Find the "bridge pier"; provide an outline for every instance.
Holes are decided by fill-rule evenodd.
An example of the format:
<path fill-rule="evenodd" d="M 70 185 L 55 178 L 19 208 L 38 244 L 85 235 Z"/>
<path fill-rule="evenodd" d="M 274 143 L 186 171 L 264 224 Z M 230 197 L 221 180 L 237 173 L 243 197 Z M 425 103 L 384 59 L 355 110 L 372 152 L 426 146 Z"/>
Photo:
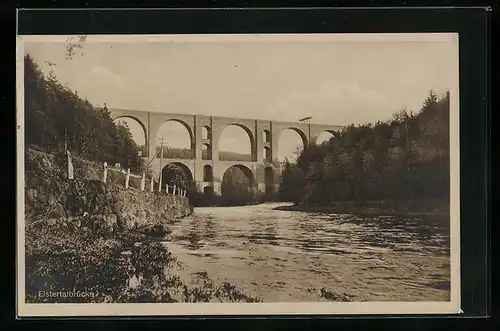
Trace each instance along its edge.
<path fill-rule="evenodd" d="M 213 191 L 215 195 L 220 195 L 218 196 L 222 195 L 222 183 L 220 182 L 213 182 Z"/>

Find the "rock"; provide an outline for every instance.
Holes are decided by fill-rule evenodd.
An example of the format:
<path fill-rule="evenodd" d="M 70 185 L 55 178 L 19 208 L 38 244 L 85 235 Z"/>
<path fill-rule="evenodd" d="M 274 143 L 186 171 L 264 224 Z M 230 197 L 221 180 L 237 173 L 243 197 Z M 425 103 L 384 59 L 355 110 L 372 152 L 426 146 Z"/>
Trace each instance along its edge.
<path fill-rule="evenodd" d="M 25 195 L 28 202 L 28 203 L 32 203 L 36 201 L 37 195 L 36 190 L 32 188 L 27 188 L 25 192 L 26 193 Z"/>

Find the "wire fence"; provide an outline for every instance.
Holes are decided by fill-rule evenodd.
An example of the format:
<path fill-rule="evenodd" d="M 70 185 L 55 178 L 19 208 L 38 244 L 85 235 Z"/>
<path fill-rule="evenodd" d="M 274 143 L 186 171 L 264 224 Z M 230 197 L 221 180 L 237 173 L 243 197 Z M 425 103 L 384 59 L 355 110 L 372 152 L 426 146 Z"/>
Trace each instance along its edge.
<path fill-rule="evenodd" d="M 103 162 L 103 173 L 102 182 L 105 183 L 107 182 L 108 171 L 118 172 L 125 175 L 124 184 L 125 189 L 127 189 L 131 186 L 130 183 L 131 183 L 130 178 L 136 178 L 140 179 L 140 183 L 138 188 L 143 191 L 146 190 L 146 183 L 147 179 L 144 171 L 141 175 L 134 174 L 130 172 L 130 167 L 126 170 L 121 168 L 113 167 L 108 166 L 107 162 Z M 164 193 L 179 196 L 186 197 L 187 191 L 175 185 L 170 185 L 166 184 L 164 191 Z M 155 181 L 153 177 L 150 177 L 149 182 L 149 186 L 148 188 L 150 192 L 154 192 L 155 188 Z M 157 184 L 158 192 L 162 192 L 161 180 Z"/>
<path fill-rule="evenodd" d="M 146 172 L 142 172 L 142 175 L 131 173 L 130 168 L 126 170 L 116 165 L 114 166 L 116 167 L 108 166 L 107 162 L 105 162 L 103 164 L 101 181 L 104 183 L 108 183 L 108 172 L 112 172 L 119 173 L 124 175 L 123 181 L 125 189 L 132 187 L 134 181 L 131 181 L 131 177 L 132 178 L 140 179 L 140 181 L 137 188 L 145 192 L 146 188 L 146 183 L 149 182 L 148 189 L 150 192 L 154 192 L 156 186 L 159 193 L 163 192 L 167 194 L 175 195 L 185 197 L 187 196 L 187 191 L 184 189 L 175 185 L 166 185 L 162 191 L 161 177 L 159 181 L 155 181 L 153 176 L 147 179 Z M 74 179 L 74 174 L 75 170 L 73 165 L 71 153 L 68 151 L 66 152 L 67 158 L 67 173 L 68 179 Z"/>

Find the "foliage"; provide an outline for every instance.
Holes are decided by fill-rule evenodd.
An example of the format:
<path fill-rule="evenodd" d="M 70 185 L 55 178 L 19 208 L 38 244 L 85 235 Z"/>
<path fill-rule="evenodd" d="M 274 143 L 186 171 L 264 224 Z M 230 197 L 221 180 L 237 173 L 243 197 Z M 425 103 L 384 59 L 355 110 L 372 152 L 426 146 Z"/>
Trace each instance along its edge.
<path fill-rule="evenodd" d="M 193 159 L 194 155 L 193 150 L 185 148 L 164 147 L 163 154 L 163 158 L 182 159 Z M 246 154 L 224 151 L 219 151 L 219 160 L 226 161 L 251 161 L 252 158 L 251 154 Z M 202 150 L 202 159 L 207 160 L 211 159 L 207 150 Z M 159 159 L 161 151 L 161 146 L 156 146 L 156 155 Z M 137 147 L 141 150 L 145 150 L 145 146 L 143 145 Z"/>
<path fill-rule="evenodd" d="M 162 185 L 164 188 L 167 184 L 171 187 L 175 186 L 182 189 L 187 189 L 191 187 L 191 183 L 192 181 L 190 177 L 183 168 L 176 164 L 172 163 L 163 168 L 162 173 Z"/>
<path fill-rule="evenodd" d="M 252 161 L 252 155 L 250 154 L 237 153 L 233 152 L 223 151 L 219 151 L 219 160 L 224 161 Z"/>
<path fill-rule="evenodd" d="M 333 201 L 355 201 L 360 204 L 366 201 L 438 199 L 448 202 L 449 190 L 449 92 L 440 98 L 432 90 L 417 115 L 404 110 L 396 113 L 391 121 L 355 126 L 350 124 L 339 137 L 317 146 L 310 146 L 302 151 L 298 157 L 296 167 L 303 171 L 303 176 L 293 175 L 294 166 L 287 162 L 281 175 L 280 188 L 280 199 L 308 204 L 326 205 Z"/>
<path fill-rule="evenodd" d="M 306 180 L 303 171 L 295 164 L 291 164 L 287 158 L 285 161 L 284 168 L 281 174 L 280 181 L 279 192 L 278 190 L 279 199 L 285 201 L 290 201 L 298 203 L 301 198 L 301 193 L 304 188 L 306 184 Z"/>
<path fill-rule="evenodd" d="M 129 128 L 123 124 L 116 125 L 113 121 L 107 108 L 97 108 L 93 106 L 85 99 L 80 98 L 77 92 L 60 83 L 52 72 L 46 78 L 29 54 L 24 58 L 25 70 L 25 140 L 27 144 L 41 147 L 50 152 L 64 152 L 66 143 L 69 151 L 74 155 L 87 159 L 101 162 L 106 161 L 110 164 L 120 163 L 125 168 L 129 167 L 136 172 L 141 168 L 141 160 L 138 154 L 138 148 L 131 136 Z"/>
<path fill-rule="evenodd" d="M 128 280 L 131 274 L 141 275 L 148 281 L 156 281 L 162 278 L 164 265 L 172 262 L 170 254 L 157 243 L 131 232 L 113 233 L 98 224 L 67 222 L 55 225 L 41 224 L 26 228 L 26 273 L 27 277 L 26 290 L 28 302 L 110 302 L 119 301 L 128 288 Z M 61 292 L 66 293 L 74 292 L 87 293 L 87 297 L 61 297 L 55 298 L 38 296 L 39 291 Z M 140 247 L 134 246 L 137 242 L 141 243 Z M 124 254 L 130 251 L 130 255 Z"/>
<path fill-rule="evenodd" d="M 191 159 L 195 156 L 191 149 L 181 148 L 175 148 L 164 146 L 163 153 L 163 158 L 185 159 Z M 161 150 L 161 146 L 156 146 L 156 157 L 159 158 L 160 156 Z"/>
<path fill-rule="evenodd" d="M 179 267 L 178 263 L 161 243 L 134 231 L 113 231 L 101 226 L 97 220 L 88 219 L 84 222 L 72 221 L 54 224 L 42 223 L 28 227 L 26 231 L 26 301 L 30 303 L 51 302 L 63 303 L 142 302 L 146 303 L 183 301 L 188 302 L 229 301 L 257 302 L 260 300 L 246 295 L 231 284 L 216 285 L 205 273 L 201 284 L 187 285 L 176 275 L 170 275 L 167 271 Z M 134 287 L 130 283 L 130 279 L 141 279 Z M 57 294 L 49 297 L 47 293 Z"/>
<path fill-rule="evenodd" d="M 248 204 L 254 201 L 254 196 L 252 187 L 253 183 L 247 176 L 243 170 L 235 166 L 228 169 L 224 174 L 221 185 L 222 187 L 222 197 L 219 198 L 219 204 L 226 205 L 243 205 Z"/>
<path fill-rule="evenodd" d="M 261 299 L 252 297 L 242 292 L 232 284 L 225 282 L 221 284 L 217 284 L 209 278 L 206 272 L 201 272 L 197 274 L 199 286 L 194 286 L 189 288 L 185 285 L 183 292 L 183 297 L 186 302 L 210 302 L 214 301 L 223 302 L 245 302 L 252 303 L 261 302 Z"/>

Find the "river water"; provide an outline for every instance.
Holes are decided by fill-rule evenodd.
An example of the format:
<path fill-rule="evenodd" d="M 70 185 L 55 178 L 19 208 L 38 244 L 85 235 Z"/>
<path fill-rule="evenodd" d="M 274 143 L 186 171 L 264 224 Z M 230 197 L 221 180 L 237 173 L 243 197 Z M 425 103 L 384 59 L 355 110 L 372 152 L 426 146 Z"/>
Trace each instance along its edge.
<path fill-rule="evenodd" d="M 171 234 L 166 238 L 165 245 L 185 267 L 185 274 L 194 275 L 200 272 L 206 272 L 208 276 L 221 282 L 228 282 L 240 288 L 246 294 L 261 298 L 263 302 L 310 301 L 340 300 L 345 301 L 446 301 L 450 299 L 449 229 L 448 222 L 434 217 L 418 218 L 413 217 L 367 216 L 272 210 L 279 204 L 265 204 L 256 206 L 195 208 L 194 213 L 173 225 Z"/>

